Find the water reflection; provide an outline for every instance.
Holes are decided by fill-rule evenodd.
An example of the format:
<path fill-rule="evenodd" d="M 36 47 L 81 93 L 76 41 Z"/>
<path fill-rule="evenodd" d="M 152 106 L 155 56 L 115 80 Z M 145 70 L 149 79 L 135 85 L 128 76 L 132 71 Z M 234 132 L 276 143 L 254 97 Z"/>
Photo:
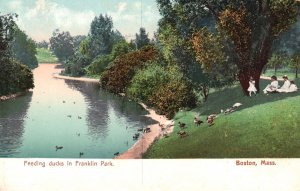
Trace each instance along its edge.
<path fill-rule="evenodd" d="M 118 124 L 118 128 L 133 128 L 137 129 L 139 127 L 154 123 L 155 121 L 151 120 L 150 118 L 146 117 L 147 111 L 143 110 L 139 104 L 132 102 L 128 101 L 127 98 L 114 95 L 105 91 L 101 89 L 97 83 L 91 83 L 76 81 L 69 80 L 65 80 L 65 83 L 72 89 L 80 91 L 84 97 L 86 104 L 88 105 L 86 118 L 88 123 L 89 129 L 89 133 L 93 138 L 97 139 L 102 138 L 107 136 L 109 126 L 109 122 L 113 120 L 122 121 L 122 119 L 126 119 L 126 121 L 133 122 L 126 125 L 124 124 Z"/>
<path fill-rule="evenodd" d="M 9 100 L 4 102 L 0 102 L 0 157 L 8 157 L 12 155 L 17 153 L 19 149 L 22 144 L 22 139 L 24 131 L 24 122 L 27 117 L 26 114 L 30 104 L 32 97 L 32 92 L 29 92 L 24 95 L 14 100 Z"/>
<path fill-rule="evenodd" d="M 53 78 L 53 73 L 59 73 L 61 69 L 57 68 L 56 65 L 44 64 L 34 70 L 35 87 L 32 94 L 0 103 L 0 157 L 43 158 L 112 158 L 116 152 L 122 153 L 132 146 L 136 141 L 131 137 L 136 133 L 138 128 L 144 127 L 148 124 L 154 122 L 143 116 L 148 113 L 137 104 L 126 99 L 109 93 L 100 89 L 96 83 L 73 81 Z M 57 151 L 56 146 L 64 148 Z"/>

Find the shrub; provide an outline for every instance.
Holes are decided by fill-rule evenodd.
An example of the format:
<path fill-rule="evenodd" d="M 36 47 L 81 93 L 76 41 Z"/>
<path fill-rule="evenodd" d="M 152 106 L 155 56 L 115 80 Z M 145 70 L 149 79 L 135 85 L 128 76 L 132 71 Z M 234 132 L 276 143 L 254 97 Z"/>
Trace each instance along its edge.
<path fill-rule="evenodd" d="M 150 46 L 147 46 L 137 51 L 131 52 L 127 54 L 117 57 L 113 62 L 109 69 L 103 72 L 101 78 L 100 83 L 101 81 L 101 86 L 111 92 L 116 93 L 120 93 L 125 92 L 127 87 L 132 79 L 134 75 L 137 70 L 142 68 L 146 65 L 147 61 L 153 60 L 158 56 L 158 52 L 154 47 Z"/>
<path fill-rule="evenodd" d="M 170 76 L 168 72 L 166 72 L 166 68 L 164 67 L 160 64 L 156 62 L 153 62 L 148 66 L 144 69 L 140 70 L 137 71 L 133 78 L 129 87 L 127 91 L 127 93 L 131 98 L 145 102 L 146 104 L 150 104 L 148 102 L 149 97 L 152 95 L 156 88 L 163 84 L 165 84 L 170 80 Z"/>
<path fill-rule="evenodd" d="M 26 90 L 34 87 L 33 76 L 32 72 L 31 71 L 28 66 L 18 63 L 20 62 L 9 60 L 8 58 L 7 60 L 1 59 L 1 63 L 0 63 L 3 67 L 2 69 L 1 67 L 0 78 L 0 95 L 6 95 L 18 92 L 24 91 Z"/>
<path fill-rule="evenodd" d="M 108 55 L 104 55 L 106 56 L 100 56 L 95 58 L 92 63 L 88 66 L 87 66 L 86 70 L 89 75 L 98 75 L 102 73 L 109 64 L 112 61 L 110 56 Z"/>
<path fill-rule="evenodd" d="M 150 100 L 149 100 L 159 113 L 164 114 L 165 114 L 167 118 L 173 118 L 175 114 L 180 108 L 189 107 L 194 107 L 196 104 L 196 98 L 190 85 L 182 79 L 183 80 L 176 81 L 178 80 L 173 80 L 169 82 L 166 84 L 160 86 L 153 94 L 150 98 Z"/>

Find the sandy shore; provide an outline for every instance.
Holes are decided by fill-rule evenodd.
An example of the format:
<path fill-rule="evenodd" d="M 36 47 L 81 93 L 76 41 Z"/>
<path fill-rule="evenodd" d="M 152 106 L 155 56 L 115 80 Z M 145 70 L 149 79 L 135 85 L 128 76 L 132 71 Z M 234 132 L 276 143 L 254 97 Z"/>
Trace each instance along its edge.
<path fill-rule="evenodd" d="M 93 82 L 97 82 L 98 84 L 99 80 L 99 79 L 86 78 L 82 77 L 77 77 L 63 76 L 59 74 L 55 73 L 53 75 L 54 78 L 65 79 L 80 81 Z"/>
<path fill-rule="evenodd" d="M 140 159 L 142 158 L 142 154 L 146 152 L 147 150 L 151 145 L 156 140 L 163 136 L 165 134 L 170 134 L 173 130 L 174 125 L 172 120 L 168 120 L 164 115 L 158 115 L 154 110 L 150 109 L 145 105 L 141 103 L 140 104 L 150 113 L 147 116 L 158 122 L 156 124 L 150 125 L 147 127 L 151 129 L 151 132 L 147 133 L 143 133 L 142 137 L 133 145 L 130 149 L 116 157 L 114 158 L 117 159 Z"/>

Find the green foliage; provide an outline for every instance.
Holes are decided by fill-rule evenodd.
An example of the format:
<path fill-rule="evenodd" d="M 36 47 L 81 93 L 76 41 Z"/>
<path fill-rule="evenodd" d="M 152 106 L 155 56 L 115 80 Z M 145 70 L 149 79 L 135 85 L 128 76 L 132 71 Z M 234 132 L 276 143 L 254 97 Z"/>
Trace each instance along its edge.
<path fill-rule="evenodd" d="M 74 45 L 73 38 L 68 31 L 66 32 L 60 32 L 57 28 L 53 33 L 52 38 L 51 36 L 50 41 L 51 49 L 56 56 L 60 61 L 65 61 L 74 54 Z"/>
<path fill-rule="evenodd" d="M 122 40 L 113 45 L 112 51 L 110 55 L 112 59 L 114 59 L 118 57 L 119 56 L 125 55 L 126 54 L 133 50 L 132 49 L 129 43 L 128 43 L 124 40 Z"/>
<path fill-rule="evenodd" d="M 104 17 L 101 13 L 100 15 L 95 17 L 91 23 L 89 36 L 90 40 L 88 42 L 87 51 L 89 55 L 93 58 L 97 56 L 105 55 L 110 53 L 113 45 L 114 40 L 113 35 L 114 34 L 113 29 L 113 23 L 112 18 L 106 15 Z"/>
<path fill-rule="evenodd" d="M 268 59 L 267 67 L 269 68 L 273 68 L 274 70 L 274 74 L 275 76 L 278 69 L 279 68 L 285 65 L 286 65 L 287 60 L 286 59 L 286 55 L 285 55 L 282 53 L 273 53 L 269 60 Z"/>
<path fill-rule="evenodd" d="M 293 69 L 295 70 L 295 78 L 298 78 L 298 73 L 300 66 L 300 54 L 298 53 L 296 53 L 292 56 L 291 61 L 289 66 Z"/>
<path fill-rule="evenodd" d="M 39 63 L 56 63 L 58 60 L 52 53 L 49 49 L 41 48 L 37 48 L 37 53 L 36 57 Z"/>
<path fill-rule="evenodd" d="M 38 66 L 38 61 L 36 57 L 37 51 L 35 42 L 25 34 L 26 33 L 22 31 L 16 26 L 14 30 L 14 38 L 11 45 L 12 49 L 13 57 L 18 60 L 22 63 L 26 65 L 31 68 L 34 68 Z"/>
<path fill-rule="evenodd" d="M 39 48 L 41 48 L 48 49 L 49 45 L 49 43 L 44 40 L 40 42 L 38 42 L 36 43 L 36 47 Z"/>
<path fill-rule="evenodd" d="M 158 55 L 158 51 L 154 48 L 151 46 L 146 46 L 141 49 L 137 51 L 131 52 L 122 56 L 121 56 L 114 60 L 110 68 L 102 73 L 101 80 L 100 80 L 102 87 L 114 93 L 121 93 L 125 92 L 127 87 L 132 79 L 135 73 L 138 69 L 142 68 L 146 65 L 147 61 L 154 60 Z"/>
<path fill-rule="evenodd" d="M 16 25 L 14 21 L 14 18 L 17 16 L 14 14 L 9 14 L 5 15 L 0 15 L 0 57 L 1 59 L 5 57 L 7 58 L 11 56 L 11 52 L 9 48 L 10 44 L 13 39 L 13 37 L 14 29 Z"/>
<path fill-rule="evenodd" d="M 148 38 L 148 34 L 146 32 L 145 28 L 140 28 L 139 34 L 136 34 L 136 40 L 135 38 L 136 48 L 138 49 L 142 48 L 142 47 L 150 44 L 150 39 Z"/>
<path fill-rule="evenodd" d="M 167 118 L 173 118 L 176 112 L 181 108 L 185 108 L 189 107 L 190 108 L 195 107 L 196 103 L 196 98 L 194 93 L 193 92 L 192 86 L 182 79 L 180 80 L 174 80 L 170 81 L 166 84 L 164 84 L 160 85 L 150 98 L 149 100 L 151 104 L 155 107 L 158 112 L 162 114 L 165 114 Z"/>
<path fill-rule="evenodd" d="M 27 66 L 22 64 L 17 61 L 13 61 L 9 59 L 1 59 L 0 62 L 1 69 L 0 72 L 0 95 L 6 95 L 18 92 L 21 92 L 34 87 L 33 76 L 33 75 L 31 71 Z"/>
<path fill-rule="evenodd" d="M 144 102 L 149 105 L 149 99 L 158 87 L 162 85 L 167 84 L 169 80 L 170 81 L 172 77 L 177 77 L 172 73 L 168 71 L 164 66 L 156 61 L 155 61 L 151 63 L 144 69 L 138 70 L 134 76 L 129 87 L 128 88 L 127 92 L 129 96 L 137 100 L 143 101 Z M 177 76 L 179 75 L 177 72 Z"/>
<path fill-rule="evenodd" d="M 33 75 L 30 69 L 26 66 L 13 59 L 10 46 L 12 42 L 14 36 L 14 31 L 17 27 L 13 19 L 14 19 L 15 15 L 8 14 L 10 15 L 0 15 L 0 95 L 6 95 L 29 89 L 34 87 L 33 82 Z"/>
<path fill-rule="evenodd" d="M 86 67 L 87 75 L 100 75 L 106 68 L 112 60 L 110 55 L 103 55 L 105 56 L 100 56 L 95 58 L 92 62 L 91 64 Z"/>
<path fill-rule="evenodd" d="M 86 72 L 84 68 L 90 64 L 91 60 L 90 58 L 83 55 L 79 52 L 77 51 L 77 52 L 65 62 L 63 64 L 65 68 L 64 73 L 65 74 L 69 74 L 72 76 L 76 77 L 81 76 L 85 74 L 86 74 Z"/>

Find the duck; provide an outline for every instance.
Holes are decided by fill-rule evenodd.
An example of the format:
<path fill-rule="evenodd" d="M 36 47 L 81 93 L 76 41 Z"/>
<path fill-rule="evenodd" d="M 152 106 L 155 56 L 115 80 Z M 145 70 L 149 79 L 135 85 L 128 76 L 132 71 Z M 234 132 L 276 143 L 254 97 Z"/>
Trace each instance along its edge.
<path fill-rule="evenodd" d="M 115 155 L 113 156 L 117 156 L 121 153 L 117 152 L 113 154 Z"/>
<path fill-rule="evenodd" d="M 64 146 L 56 146 L 55 149 L 56 147 L 56 151 L 64 148 L 62 147 Z"/>
<path fill-rule="evenodd" d="M 179 121 L 179 125 L 181 129 L 186 127 L 184 126 L 187 124 L 180 122 Z"/>
<path fill-rule="evenodd" d="M 71 115 L 67 115 L 67 117 L 71 118 L 72 116 Z"/>
<path fill-rule="evenodd" d="M 78 119 L 82 119 L 82 117 L 80 116 L 78 116 Z"/>

